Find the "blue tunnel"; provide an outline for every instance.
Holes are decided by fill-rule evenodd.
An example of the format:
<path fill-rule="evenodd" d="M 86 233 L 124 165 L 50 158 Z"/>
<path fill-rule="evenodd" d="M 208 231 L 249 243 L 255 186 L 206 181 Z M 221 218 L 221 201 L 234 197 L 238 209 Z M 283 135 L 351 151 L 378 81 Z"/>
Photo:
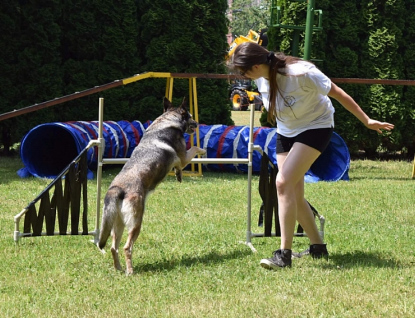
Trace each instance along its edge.
<path fill-rule="evenodd" d="M 22 139 L 20 153 L 24 167 L 17 172 L 22 177 L 33 176 L 37 177 L 54 178 L 60 174 L 75 157 L 88 145 L 89 141 L 98 138 L 98 122 L 75 121 L 77 122 L 58 122 L 39 125 L 30 130 Z M 199 125 L 199 145 L 207 151 L 206 158 L 247 158 L 248 154 L 249 132 L 249 126 Z M 350 162 L 350 154 L 344 141 L 338 134 L 334 133 L 328 147 L 316 161 L 306 175 L 306 182 L 328 181 L 349 180 L 348 173 Z M 151 122 L 142 123 L 138 121 L 104 121 L 103 136 L 105 143 L 104 158 L 129 158 L 132 152 L 139 142 Z M 260 147 L 268 156 L 274 165 L 276 163 L 275 149 L 276 145 L 276 128 L 254 127 L 254 144 Z M 246 164 L 204 164 L 204 169 L 212 171 L 247 172 L 248 168 Z M 92 170 L 96 169 L 98 156 L 96 147 L 88 150 L 88 167 Z M 262 154 L 254 150 L 253 157 L 253 173 L 259 173 Z M 191 136 L 185 134 L 185 138 L 189 149 Z M 193 134 L 194 144 L 197 144 L 196 134 Z"/>

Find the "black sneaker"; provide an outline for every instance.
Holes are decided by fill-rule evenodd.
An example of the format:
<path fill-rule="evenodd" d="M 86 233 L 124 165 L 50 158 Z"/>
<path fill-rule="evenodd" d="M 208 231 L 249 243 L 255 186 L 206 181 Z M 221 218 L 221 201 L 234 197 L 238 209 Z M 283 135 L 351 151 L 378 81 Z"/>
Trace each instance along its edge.
<path fill-rule="evenodd" d="M 327 250 L 326 244 L 314 244 L 310 246 L 309 252 L 313 259 L 319 259 L 324 258 L 327 260 L 328 260 L 329 254 Z"/>
<path fill-rule="evenodd" d="M 263 259 L 260 261 L 260 265 L 265 268 L 268 269 L 276 269 L 286 267 L 291 267 L 292 259 L 291 261 L 292 255 L 292 251 L 287 249 L 280 249 L 273 252 L 273 257 L 268 259 Z"/>
<path fill-rule="evenodd" d="M 323 258 L 328 259 L 329 254 L 326 247 L 326 244 L 315 244 L 313 245 L 309 245 L 311 246 L 307 249 L 301 252 L 292 252 L 292 258 L 300 258 L 304 256 L 311 255 L 314 259 L 318 259 Z"/>

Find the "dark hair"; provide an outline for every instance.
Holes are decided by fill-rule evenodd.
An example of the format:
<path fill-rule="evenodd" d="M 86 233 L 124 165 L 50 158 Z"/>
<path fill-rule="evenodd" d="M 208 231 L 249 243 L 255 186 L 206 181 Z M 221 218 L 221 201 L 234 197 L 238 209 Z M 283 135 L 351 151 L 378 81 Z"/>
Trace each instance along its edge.
<path fill-rule="evenodd" d="M 295 63 L 301 59 L 297 57 L 287 56 L 281 52 L 275 53 L 266 49 L 258 44 L 251 42 L 245 42 L 237 46 L 227 66 L 232 70 L 238 70 L 243 73 L 249 71 L 254 65 L 265 64 L 269 64 L 269 77 L 268 75 L 270 89 L 269 94 L 269 101 L 268 114 L 267 118 L 270 123 L 275 123 L 275 118 L 278 117 L 276 104 L 276 100 L 279 89 L 277 83 L 277 74 L 286 75 L 285 68 L 287 65 Z"/>

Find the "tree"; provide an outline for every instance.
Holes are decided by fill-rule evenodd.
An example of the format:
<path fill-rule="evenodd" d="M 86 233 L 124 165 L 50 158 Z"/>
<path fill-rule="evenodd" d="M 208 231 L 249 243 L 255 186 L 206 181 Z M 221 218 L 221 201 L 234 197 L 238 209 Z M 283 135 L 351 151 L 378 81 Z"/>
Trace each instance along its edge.
<path fill-rule="evenodd" d="M 140 71 L 191 73 L 225 73 L 224 59 L 228 45 L 226 41 L 227 26 L 225 14 L 227 7 L 226 0 L 217 0 L 208 2 L 177 0 L 140 0 L 138 3 L 139 27 L 141 31 L 140 35 L 139 56 L 145 62 L 140 66 Z M 229 102 L 227 98 L 227 83 L 223 80 L 207 80 L 203 79 L 197 81 L 200 122 L 207 124 L 231 124 Z M 161 113 L 161 99 L 164 94 L 165 86 L 165 80 L 156 79 L 137 84 L 137 89 L 143 97 L 136 102 L 136 110 L 137 118 L 145 113 L 154 117 Z M 183 97 L 188 95 L 188 82 L 183 80 L 175 80 L 173 93 L 174 103 L 178 104 Z"/>
<path fill-rule="evenodd" d="M 415 1 L 405 1 L 404 7 L 405 9 L 405 23 L 402 41 L 398 51 L 402 57 L 404 65 L 404 79 L 415 79 L 415 44 L 413 40 L 415 36 Z M 415 86 L 404 86 L 403 90 L 402 107 L 399 115 L 405 120 L 400 128 L 402 132 L 402 141 L 403 145 L 407 150 L 409 158 L 414 158 L 415 148 L 415 108 L 414 104 L 415 98 Z"/>
<path fill-rule="evenodd" d="M 68 94 L 128 77 L 137 72 L 140 62 L 137 52 L 138 40 L 138 29 L 136 17 L 136 6 L 134 0 L 123 1 L 116 4 L 111 0 L 95 2 L 87 2 L 79 0 L 70 0 L 64 2 L 61 21 L 62 31 L 61 48 L 63 63 L 64 94 Z M 100 94 L 105 100 L 105 118 L 113 120 L 132 119 L 129 115 L 133 106 L 131 97 L 134 93 L 133 88 L 128 87 L 106 91 Z M 58 120 L 97 120 L 97 96 L 93 95 L 67 103 L 63 107 L 59 106 L 55 108 Z"/>
<path fill-rule="evenodd" d="M 2 35 L 0 38 L 0 47 L 2 48 L 0 51 L 0 87 L 2 88 L 0 91 L 0 113 L 11 110 L 18 101 L 19 91 L 15 85 L 17 82 L 17 76 L 15 71 L 17 62 L 16 59 L 16 53 L 20 48 L 18 40 L 19 30 L 19 24 L 18 1 L 9 1 L 7 5 L 5 1 L 0 3 L 0 28 L 2 31 Z M 0 146 L 3 142 L 5 156 L 9 154 L 9 150 L 12 144 L 12 130 L 16 123 L 16 119 L 0 122 Z"/>
<path fill-rule="evenodd" d="M 316 8 L 323 10 L 323 32 L 313 34 L 311 59 L 317 59 L 316 64 L 330 77 L 342 77 L 378 79 L 413 79 L 411 68 L 413 57 L 412 39 L 414 31 L 411 23 L 413 4 L 409 1 L 376 1 L 370 0 L 362 1 L 316 0 Z M 408 151 L 413 157 L 413 147 L 415 136 L 413 121 L 415 114 L 412 100 L 413 90 L 409 87 L 385 85 L 365 85 L 349 84 L 340 86 L 350 94 L 370 117 L 394 123 L 397 127 L 392 132 L 379 135 L 375 132 L 368 130 L 335 101 L 335 129 L 345 140 L 351 152 L 364 149 L 367 155 L 374 155 L 378 150 L 397 151 Z M 305 3 L 297 3 L 291 0 L 279 0 L 278 5 L 282 7 L 281 23 L 287 25 L 305 25 L 306 13 Z M 269 48 L 290 54 L 293 38 L 293 31 L 273 27 L 268 33 L 270 43 Z M 303 56 L 304 38 L 300 36 L 300 57 Z M 405 132 L 398 127 L 408 127 Z"/>
<path fill-rule="evenodd" d="M 59 52 L 61 31 L 58 23 L 60 14 L 59 0 L 29 0 L 24 2 L 18 1 L 2 2 L 0 7 L 2 36 L 0 44 L 2 48 L 0 55 L 0 68 L 2 76 L 2 89 L 0 95 L 0 112 L 5 112 L 59 96 L 62 92 L 62 85 L 60 64 L 61 60 Z M 4 145 L 6 154 L 12 142 L 16 142 L 28 128 L 42 121 L 53 120 L 53 113 L 43 110 L 29 116 L 24 116 L 0 123 L 3 137 L 6 141 Z"/>
<path fill-rule="evenodd" d="M 0 3 L 0 11 L 2 31 L 0 57 L 0 65 L 2 89 L 0 93 L 0 113 L 5 112 L 80 91 L 145 72 L 214 73 L 225 73 L 224 58 L 227 48 L 226 35 L 227 31 L 226 0 L 217 0 L 208 2 L 176 0 L 128 0 L 114 3 L 114 0 L 90 1 L 71 0 L 65 1 L 54 0 L 20 1 L 14 0 Z M 97 120 L 97 102 L 99 95 L 105 98 L 105 119 L 116 120 L 152 120 L 161 114 L 166 79 L 142 81 L 69 102 L 33 113 L 4 121 L 0 123 L 1 136 L 8 149 L 11 143 L 19 140 L 26 131 L 41 123 L 56 121 L 81 120 Z M 198 80 L 198 97 L 201 122 L 231 124 L 230 109 L 228 105 L 228 84 L 223 80 Z M 174 86 L 174 96 L 179 100 L 188 95 L 188 81 L 176 80 Z M 11 134 L 15 138 L 9 141 Z"/>
<path fill-rule="evenodd" d="M 235 37 L 242 35 L 247 35 L 250 29 L 258 32 L 262 29 L 266 29 L 269 24 L 269 20 L 270 16 L 269 13 L 271 0 L 254 1 L 252 0 L 233 0 L 230 8 L 229 9 L 231 13 L 230 26 L 231 33 Z"/>

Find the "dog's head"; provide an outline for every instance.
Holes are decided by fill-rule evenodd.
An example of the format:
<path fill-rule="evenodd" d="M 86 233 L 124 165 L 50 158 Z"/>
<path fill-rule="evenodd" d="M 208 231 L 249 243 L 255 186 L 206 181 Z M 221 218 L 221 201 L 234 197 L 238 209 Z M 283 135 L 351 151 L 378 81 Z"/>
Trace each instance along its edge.
<path fill-rule="evenodd" d="M 195 120 L 193 120 L 192 116 L 188 110 L 187 111 L 187 106 L 186 99 L 184 98 L 181 105 L 178 107 L 176 109 L 166 97 L 164 99 L 164 111 L 165 113 L 170 112 L 174 112 L 175 114 L 180 120 L 182 127 L 183 132 L 190 134 L 194 133 L 196 128 L 197 128 L 198 124 Z"/>

